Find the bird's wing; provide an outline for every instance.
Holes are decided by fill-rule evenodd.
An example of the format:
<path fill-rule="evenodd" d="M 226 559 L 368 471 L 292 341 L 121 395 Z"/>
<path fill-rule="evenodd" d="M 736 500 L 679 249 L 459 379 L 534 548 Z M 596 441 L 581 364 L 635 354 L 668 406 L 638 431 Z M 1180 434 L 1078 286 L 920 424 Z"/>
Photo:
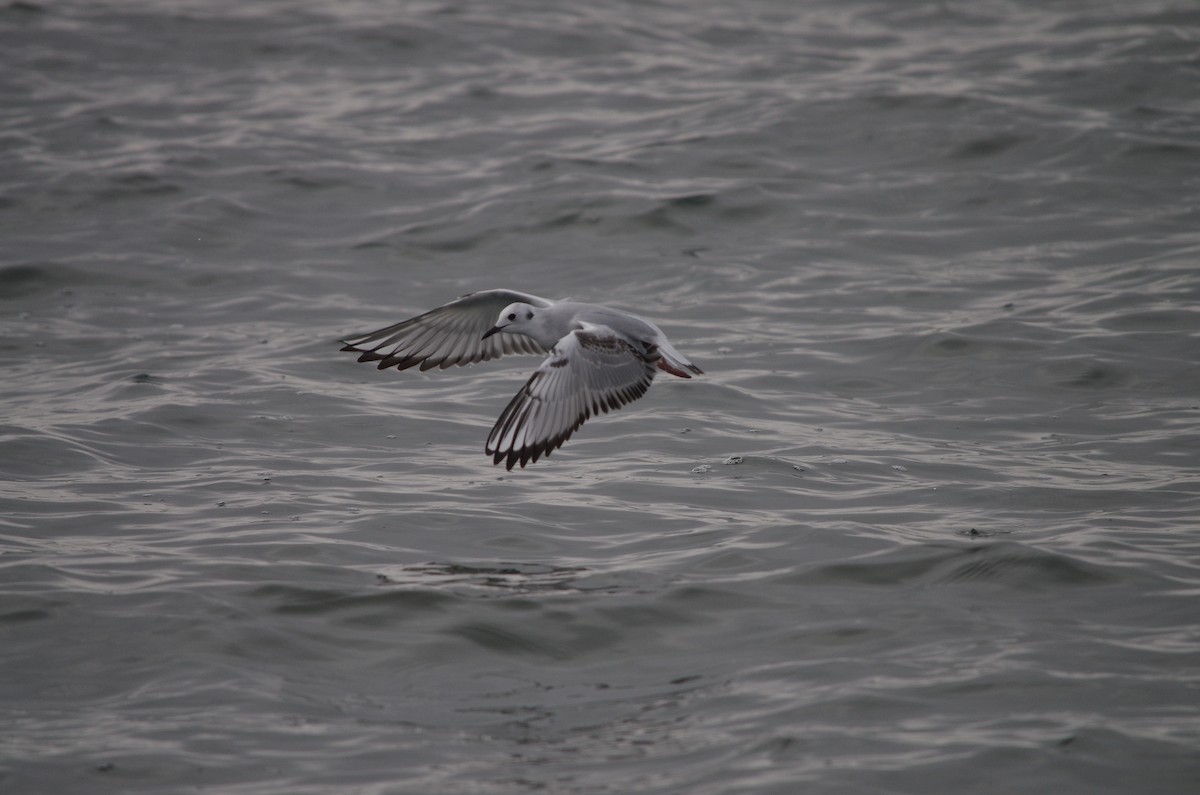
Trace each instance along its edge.
<path fill-rule="evenodd" d="M 500 312 L 511 303 L 522 302 L 538 307 L 550 307 L 553 302 L 539 297 L 510 290 L 487 290 L 468 294 L 421 315 L 373 332 L 344 339 L 342 351 L 358 352 L 360 362 L 378 362 L 379 370 L 393 367 L 402 370 L 418 365 L 422 371 L 437 367 L 445 369 L 453 365 L 464 365 L 497 358 L 507 354 L 545 354 L 546 349 L 528 336 L 520 334 L 495 334 L 483 340 L 483 335 L 493 326 Z"/>
<path fill-rule="evenodd" d="M 506 407 L 489 435 L 485 449 L 497 465 L 504 459 L 508 470 L 518 463 L 523 467 L 558 448 L 593 414 L 616 409 L 640 397 L 647 391 L 655 374 L 659 355 L 655 347 L 643 350 L 606 327 L 595 326 L 571 332 L 557 343 L 548 357 Z"/>

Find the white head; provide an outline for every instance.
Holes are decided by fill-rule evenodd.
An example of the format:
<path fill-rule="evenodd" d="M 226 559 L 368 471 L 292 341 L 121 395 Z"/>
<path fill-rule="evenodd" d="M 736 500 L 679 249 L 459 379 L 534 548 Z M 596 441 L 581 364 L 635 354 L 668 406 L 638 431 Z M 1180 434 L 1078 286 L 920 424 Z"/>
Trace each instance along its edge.
<path fill-rule="evenodd" d="M 502 332 L 515 333 L 528 333 L 536 319 L 538 309 L 528 304 L 520 302 L 516 302 L 507 306 L 499 315 L 493 327 L 484 334 L 483 338 L 489 337 L 493 334 Z"/>

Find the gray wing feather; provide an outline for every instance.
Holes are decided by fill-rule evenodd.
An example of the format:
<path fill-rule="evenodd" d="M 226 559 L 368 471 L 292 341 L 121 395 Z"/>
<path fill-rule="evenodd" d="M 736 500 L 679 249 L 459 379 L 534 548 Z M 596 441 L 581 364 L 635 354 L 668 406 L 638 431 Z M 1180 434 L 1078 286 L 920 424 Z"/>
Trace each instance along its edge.
<path fill-rule="evenodd" d="M 552 302 L 539 297 L 511 290 L 489 290 L 469 294 L 421 315 L 373 332 L 343 339 L 343 351 L 360 353 L 359 362 L 378 362 L 379 370 L 393 367 L 402 370 L 418 365 L 422 371 L 437 367 L 444 369 L 454 365 L 464 365 L 515 354 L 545 354 L 546 349 L 528 336 L 515 334 L 495 334 L 485 340 L 481 338 L 491 328 L 500 312 L 511 303 L 522 302 L 539 307 L 550 307 Z"/>
<path fill-rule="evenodd" d="M 573 331 L 558 342 L 547 358 L 505 408 L 489 435 L 485 449 L 498 465 L 503 459 L 509 471 L 518 463 L 523 467 L 558 448 L 591 416 L 619 408 L 645 394 L 655 374 L 660 355 L 654 346 L 640 351 L 634 344 L 603 327 Z"/>

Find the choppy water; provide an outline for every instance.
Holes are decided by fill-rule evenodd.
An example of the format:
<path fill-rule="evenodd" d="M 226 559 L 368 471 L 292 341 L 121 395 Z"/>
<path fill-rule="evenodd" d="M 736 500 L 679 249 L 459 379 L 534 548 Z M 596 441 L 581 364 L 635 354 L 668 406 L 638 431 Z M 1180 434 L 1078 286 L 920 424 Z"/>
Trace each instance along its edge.
<path fill-rule="evenodd" d="M 1200 11 L 1193 2 L 874 2 L 436 3 L 16 2 L 0 7 L 0 784 L 5 793 L 794 793 L 1194 792 L 1200 774 Z M 536 359 L 430 374 L 378 372 L 337 351 L 336 337 L 389 324 L 467 291 L 497 286 L 608 303 L 651 316 L 708 374 L 689 383 L 663 377 L 638 404 L 590 423 L 553 458 L 508 475 L 481 453 L 487 430 Z"/>

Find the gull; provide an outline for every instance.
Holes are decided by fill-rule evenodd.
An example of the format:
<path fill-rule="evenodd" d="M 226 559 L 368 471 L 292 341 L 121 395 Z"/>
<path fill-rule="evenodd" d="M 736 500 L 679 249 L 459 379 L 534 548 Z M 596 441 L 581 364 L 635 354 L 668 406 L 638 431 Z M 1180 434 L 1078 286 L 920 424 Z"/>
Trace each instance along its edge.
<path fill-rule="evenodd" d="M 645 394 L 658 368 L 683 379 L 703 371 L 675 349 L 660 328 L 646 319 L 612 308 L 567 300 L 553 301 L 513 290 L 497 289 L 470 293 L 426 313 L 376 331 L 344 339 L 342 351 L 359 352 L 358 362 L 377 362 L 379 370 L 394 367 L 401 371 L 418 365 L 421 370 L 471 364 L 514 354 L 549 354 L 504 409 L 489 435 L 484 449 L 496 465 L 504 460 L 509 471 L 518 463 L 523 467 L 562 446 L 590 416 L 620 408 Z"/>

